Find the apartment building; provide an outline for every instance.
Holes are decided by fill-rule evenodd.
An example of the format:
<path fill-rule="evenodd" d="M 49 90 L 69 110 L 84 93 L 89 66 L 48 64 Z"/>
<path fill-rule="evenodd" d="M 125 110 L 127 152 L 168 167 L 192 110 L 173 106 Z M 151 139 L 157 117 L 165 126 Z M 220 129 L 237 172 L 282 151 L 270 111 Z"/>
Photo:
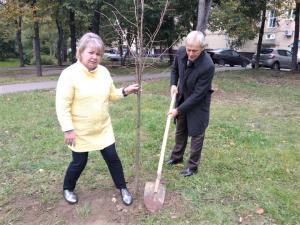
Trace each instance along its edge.
<path fill-rule="evenodd" d="M 290 49 L 294 39 L 295 25 L 293 9 L 288 9 L 285 13 L 280 15 L 281 16 L 276 15 L 276 10 L 271 10 L 267 11 L 266 16 L 265 26 L 263 39 L 262 44 L 263 47 L 272 47 L 277 48 Z M 206 47 L 212 49 L 216 48 L 220 48 L 229 47 L 228 41 L 228 37 L 226 36 L 225 32 L 215 32 L 207 31 L 206 41 L 208 46 Z M 254 40 L 250 40 L 245 43 L 238 51 L 243 52 L 248 52 L 255 53 L 256 51 L 258 40 L 258 36 Z"/>

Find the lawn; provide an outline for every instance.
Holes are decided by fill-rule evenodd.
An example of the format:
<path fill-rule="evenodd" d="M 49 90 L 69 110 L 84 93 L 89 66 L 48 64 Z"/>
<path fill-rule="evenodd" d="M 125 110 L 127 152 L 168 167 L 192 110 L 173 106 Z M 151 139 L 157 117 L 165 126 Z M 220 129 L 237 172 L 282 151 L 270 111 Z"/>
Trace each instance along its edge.
<path fill-rule="evenodd" d="M 20 65 L 20 63 L 18 59 L 16 58 L 12 59 L 8 59 L 3 61 L 0 61 L 0 68 L 3 67 L 16 67 Z"/>
<path fill-rule="evenodd" d="M 163 181 L 167 188 L 167 197 L 163 210 L 156 214 L 150 214 L 138 205 L 142 202 L 142 192 L 136 195 L 136 200 L 133 206 L 126 208 L 132 215 L 120 210 L 110 217 L 128 216 L 127 224 L 166 224 L 170 225 L 187 224 L 272 224 L 293 225 L 300 224 L 300 125 L 300 80 L 299 74 L 258 69 L 217 73 L 214 80 L 214 92 L 212 101 L 210 126 L 207 131 L 199 174 L 185 179 L 178 174 L 184 165 L 172 167 L 165 166 L 163 172 Z M 61 185 L 65 169 L 70 159 L 70 152 L 62 143 L 62 136 L 55 115 L 55 91 L 37 91 L 35 92 L 4 95 L 0 96 L 0 162 L 2 166 L 0 174 L 0 224 L 26 224 L 31 214 L 32 224 L 38 224 L 37 219 L 50 214 L 53 218 L 51 222 L 39 224 L 75 224 L 62 215 L 71 207 L 64 205 L 61 194 Z M 154 181 L 164 128 L 165 116 L 169 103 L 168 90 L 169 80 L 143 82 L 142 111 L 142 147 L 141 181 Z M 132 187 L 134 174 L 135 106 L 136 100 L 134 96 L 130 96 L 126 99 L 111 105 L 111 113 L 118 149 L 130 187 Z M 78 184 L 78 192 L 83 194 L 85 189 L 92 193 L 102 190 L 112 190 L 112 183 L 103 160 L 99 161 L 97 153 L 92 153 L 87 167 Z M 73 209 L 72 216 L 79 217 L 82 224 L 93 224 L 91 218 L 107 211 L 93 212 L 92 203 L 81 203 Z M 174 125 L 171 126 L 166 159 L 173 144 Z M 107 202 L 108 208 L 115 203 Z M 84 202 L 84 196 L 79 201 Z"/>

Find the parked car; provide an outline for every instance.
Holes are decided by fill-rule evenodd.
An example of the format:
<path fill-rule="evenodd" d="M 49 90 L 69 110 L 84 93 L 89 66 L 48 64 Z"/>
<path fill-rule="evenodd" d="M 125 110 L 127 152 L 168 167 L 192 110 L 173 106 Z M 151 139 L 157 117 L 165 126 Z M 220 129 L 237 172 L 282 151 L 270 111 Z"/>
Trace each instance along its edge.
<path fill-rule="evenodd" d="M 279 70 L 281 68 L 291 69 L 292 63 L 292 54 L 290 51 L 283 49 L 267 48 L 263 48 L 265 49 L 261 49 L 260 59 L 259 64 L 259 66 L 266 67 L 273 69 Z M 254 54 L 251 63 L 252 68 L 256 67 L 255 66 L 255 62 L 256 54 Z M 298 59 L 298 69 L 300 65 L 300 59 Z"/>
<path fill-rule="evenodd" d="M 220 65 L 224 66 L 225 64 L 229 64 L 230 66 L 239 65 L 243 67 L 246 67 L 250 62 L 251 61 L 247 58 L 241 55 L 237 52 L 235 50 L 222 48 L 220 49 L 207 50 L 207 51 L 210 55 L 214 63 L 220 64 Z"/>
<path fill-rule="evenodd" d="M 104 57 L 105 58 L 111 61 L 120 61 L 121 59 L 120 53 L 116 50 L 114 49 L 108 49 L 110 50 L 105 50 Z"/>

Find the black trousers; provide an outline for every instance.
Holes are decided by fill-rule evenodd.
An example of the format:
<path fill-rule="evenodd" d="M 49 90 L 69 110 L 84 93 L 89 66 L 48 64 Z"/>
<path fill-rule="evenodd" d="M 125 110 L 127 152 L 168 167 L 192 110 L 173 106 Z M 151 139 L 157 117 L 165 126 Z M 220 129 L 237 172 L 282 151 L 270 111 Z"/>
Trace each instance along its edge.
<path fill-rule="evenodd" d="M 124 176 L 123 169 L 121 162 L 116 151 L 115 144 L 113 144 L 100 151 L 107 165 L 111 175 L 116 188 L 120 189 L 122 188 L 126 188 L 126 184 Z M 73 160 L 70 163 L 65 175 L 63 187 L 64 190 L 69 190 L 73 191 L 75 189 L 76 183 L 85 167 L 87 163 L 88 159 L 88 152 L 76 152 L 72 151 L 72 156 Z"/>
<path fill-rule="evenodd" d="M 188 139 L 188 135 L 187 122 L 186 117 L 183 115 L 179 115 L 176 122 L 175 144 L 171 154 L 170 159 L 172 159 L 175 161 L 181 161 L 183 160 L 183 156 L 185 151 Z M 198 166 L 200 162 L 202 149 L 204 140 L 204 133 L 199 135 L 193 136 L 191 138 L 190 155 L 187 164 L 187 168 L 194 170 L 198 169 Z"/>

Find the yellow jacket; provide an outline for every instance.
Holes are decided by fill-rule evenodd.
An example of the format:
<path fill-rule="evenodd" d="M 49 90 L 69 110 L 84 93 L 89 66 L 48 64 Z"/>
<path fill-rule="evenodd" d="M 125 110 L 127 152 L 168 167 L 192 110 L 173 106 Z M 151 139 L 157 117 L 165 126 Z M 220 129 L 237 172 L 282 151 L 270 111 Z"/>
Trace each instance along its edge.
<path fill-rule="evenodd" d="M 76 135 L 76 146 L 74 147 L 69 146 L 73 151 L 80 152 L 84 152 L 96 150 L 101 150 L 115 142 L 114 134 L 108 109 L 109 102 L 123 97 L 122 89 L 116 89 L 109 72 L 105 67 L 100 65 L 93 71 L 89 72 L 85 66 L 78 61 L 76 63 L 63 70 L 58 80 L 56 92 L 56 112 L 62 131 L 74 130 Z"/>

